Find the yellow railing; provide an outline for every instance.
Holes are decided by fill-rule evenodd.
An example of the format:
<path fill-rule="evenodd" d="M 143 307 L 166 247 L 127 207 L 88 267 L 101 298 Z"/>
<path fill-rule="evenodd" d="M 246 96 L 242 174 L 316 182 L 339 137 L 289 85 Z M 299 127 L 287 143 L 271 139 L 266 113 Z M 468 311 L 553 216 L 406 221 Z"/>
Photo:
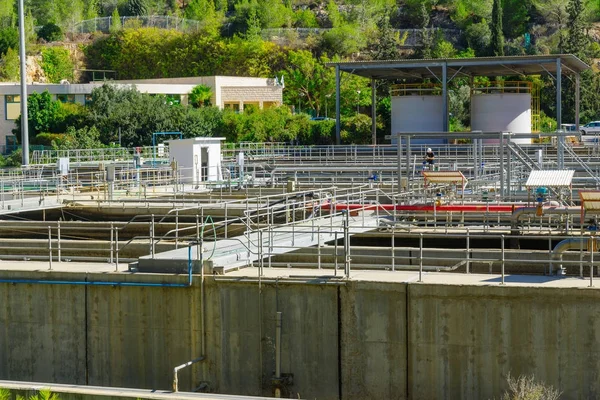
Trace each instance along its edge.
<path fill-rule="evenodd" d="M 442 88 L 441 84 L 427 83 L 421 83 L 419 84 L 398 84 L 391 86 L 390 91 L 390 96 L 400 96 L 421 95 L 419 96 L 428 95 L 442 95 Z"/>

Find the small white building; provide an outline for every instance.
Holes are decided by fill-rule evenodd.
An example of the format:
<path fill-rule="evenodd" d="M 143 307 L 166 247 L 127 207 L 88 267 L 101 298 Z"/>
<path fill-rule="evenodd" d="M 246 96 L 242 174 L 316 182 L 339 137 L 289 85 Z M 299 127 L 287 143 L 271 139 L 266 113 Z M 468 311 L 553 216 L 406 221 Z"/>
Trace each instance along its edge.
<path fill-rule="evenodd" d="M 181 177 L 184 183 L 199 184 L 205 181 L 217 181 L 222 180 L 221 153 L 221 142 L 226 139 L 222 137 L 198 137 L 196 138 L 166 141 L 169 145 L 169 153 L 171 160 L 176 162 Z"/>
<path fill-rule="evenodd" d="M 134 85 L 141 93 L 165 95 L 169 101 L 175 104 L 188 105 L 188 95 L 195 86 L 204 85 L 212 89 L 212 95 L 211 104 L 221 109 L 230 108 L 237 112 L 242 112 L 249 107 L 255 107 L 261 109 L 281 105 L 283 101 L 283 86 L 278 84 L 275 79 L 263 78 L 220 76 L 173 78 L 121 81 L 106 81 L 120 87 L 130 87 Z M 13 136 L 12 131 L 15 127 L 14 121 L 19 117 L 21 100 L 19 83 L 0 83 L 0 139 L 0 149 L 7 145 L 12 145 Z M 91 101 L 91 94 L 93 89 L 104 84 L 106 82 L 92 82 L 85 84 L 46 84 L 30 83 L 27 88 L 28 93 L 41 93 L 47 90 L 57 100 L 64 102 L 86 104 Z"/>

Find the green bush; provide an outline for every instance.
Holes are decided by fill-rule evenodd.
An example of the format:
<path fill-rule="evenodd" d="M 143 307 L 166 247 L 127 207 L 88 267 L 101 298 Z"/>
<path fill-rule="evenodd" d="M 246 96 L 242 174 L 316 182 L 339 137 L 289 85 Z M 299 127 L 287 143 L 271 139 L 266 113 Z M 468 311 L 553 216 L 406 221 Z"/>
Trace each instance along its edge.
<path fill-rule="evenodd" d="M 369 116 L 362 114 L 357 114 L 353 116 L 342 118 L 341 122 L 342 128 L 340 134 L 342 143 L 347 144 L 366 144 L 371 143 L 371 136 L 372 122 Z"/>
<path fill-rule="evenodd" d="M 57 25 L 53 23 L 48 23 L 41 28 L 38 32 L 38 38 L 46 41 L 47 42 L 51 42 L 58 41 L 62 40 L 64 36 L 61 28 Z"/>
<path fill-rule="evenodd" d="M 60 83 L 61 80 L 66 79 L 71 81 L 73 78 L 74 64 L 72 60 L 68 49 L 59 47 L 46 47 L 42 49 L 42 59 L 41 66 L 49 82 L 56 83 Z"/>

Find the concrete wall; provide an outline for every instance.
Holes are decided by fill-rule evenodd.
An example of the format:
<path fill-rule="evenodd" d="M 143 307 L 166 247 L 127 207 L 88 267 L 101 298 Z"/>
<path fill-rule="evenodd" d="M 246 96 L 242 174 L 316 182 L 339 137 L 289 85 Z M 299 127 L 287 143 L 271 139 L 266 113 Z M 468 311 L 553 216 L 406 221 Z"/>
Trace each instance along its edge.
<path fill-rule="evenodd" d="M 0 284 L 0 369 L 0 379 L 69 383 L 74 384 L 86 384 L 86 317 L 85 288 L 80 286 L 40 285 L 22 285 Z M 52 279 L 60 279 L 61 274 L 35 273 L 39 280 L 52 275 Z M 5 272 L 2 277 L 9 277 L 15 273 Z"/>
<path fill-rule="evenodd" d="M 535 374 L 536 378 L 551 384 L 563 392 L 561 399 L 585 399 L 598 398 L 600 391 L 600 360 L 598 346 L 600 342 L 600 322 L 597 304 L 600 297 L 599 290 L 535 288 L 530 287 L 466 286 L 414 285 L 408 286 L 409 330 L 409 392 L 412 398 L 456 399 L 461 398 L 484 399 L 497 397 L 506 388 L 505 375 Z"/>
<path fill-rule="evenodd" d="M 205 382 L 211 392 L 271 396 L 273 388 L 271 381 L 275 368 L 275 311 L 283 312 L 282 343 L 282 372 L 293 374 L 293 384 L 285 389 L 286 396 L 325 399 L 417 399 L 498 398 L 506 388 L 505 374 L 532 374 L 563 391 L 562 400 L 596 398 L 600 390 L 600 333 L 600 291 L 593 289 L 480 286 L 350 281 L 345 286 L 267 281 L 261 283 L 242 281 L 216 281 L 211 277 L 206 280 L 206 360 L 180 373 L 180 390 L 189 390 Z M 0 379 L 159 389 L 170 389 L 173 367 L 202 355 L 202 309 L 200 286 L 196 282 L 191 289 L 57 285 L 0 284 Z M 185 282 L 185 276 L 130 274 L 73 274 L 54 272 L 41 275 L 49 279 L 114 280 L 157 282 Z M 41 277 L 39 273 L 2 272 L 0 276 Z"/>

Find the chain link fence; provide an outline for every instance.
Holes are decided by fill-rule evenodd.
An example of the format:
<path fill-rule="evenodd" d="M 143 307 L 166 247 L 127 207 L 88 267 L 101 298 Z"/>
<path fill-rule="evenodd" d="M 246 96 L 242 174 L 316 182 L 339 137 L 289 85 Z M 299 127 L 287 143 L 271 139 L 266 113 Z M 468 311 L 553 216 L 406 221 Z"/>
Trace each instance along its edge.
<path fill-rule="evenodd" d="M 200 21 L 186 19 L 173 16 L 124 16 L 119 18 L 122 27 L 154 27 L 164 29 L 174 29 L 179 31 L 188 33 L 193 32 L 198 32 L 202 26 Z M 113 16 L 107 17 L 99 17 L 92 19 L 82 21 L 73 25 L 70 31 L 73 33 L 89 33 L 98 32 L 109 33 L 110 28 L 113 24 Z"/>
<path fill-rule="evenodd" d="M 331 30 L 326 28 L 279 28 L 275 29 L 262 29 L 262 38 L 265 40 L 276 41 L 295 36 L 299 39 L 305 39 L 311 35 L 321 35 Z M 394 32 L 398 32 L 400 38 L 404 40 L 402 47 L 409 48 L 421 46 L 421 40 L 424 29 L 395 29 Z M 455 45 L 459 42 L 462 34 L 462 30 L 458 29 L 426 28 L 425 31 L 432 37 L 439 29 L 444 39 Z"/>

